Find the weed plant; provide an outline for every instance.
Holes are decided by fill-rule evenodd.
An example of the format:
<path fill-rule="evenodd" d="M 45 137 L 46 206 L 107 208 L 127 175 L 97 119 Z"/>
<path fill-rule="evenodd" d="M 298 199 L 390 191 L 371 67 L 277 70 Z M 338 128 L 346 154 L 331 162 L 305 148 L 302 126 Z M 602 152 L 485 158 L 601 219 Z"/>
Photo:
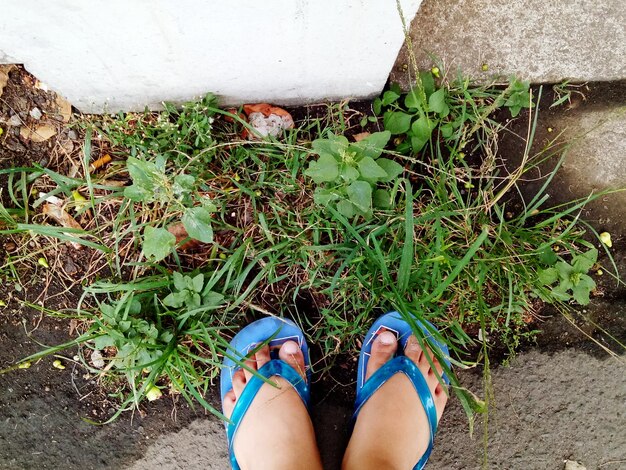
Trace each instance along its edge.
<path fill-rule="evenodd" d="M 525 336 L 532 335 L 530 324 L 543 303 L 586 302 L 594 286 L 587 273 L 595 263 L 594 247 L 584 240 L 576 215 L 586 201 L 555 208 L 544 207 L 550 176 L 538 194 L 519 209 L 510 198 L 528 169 L 551 156 L 550 148 L 537 155 L 529 154 L 537 118 L 529 120 L 529 142 L 520 167 L 508 172 L 495 155 L 498 133 L 502 130 L 493 113 L 507 107 L 513 115 L 535 104 L 527 85 L 513 79 L 508 87 L 471 86 L 469 81 L 440 79 L 431 73 L 421 74 L 421 83 L 405 95 L 393 87 L 374 103 L 375 116 L 363 116 L 361 123 L 379 128 L 362 142 L 352 142 L 343 104 L 326 119 L 309 120 L 279 139 L 241 140 L 238 136 L 243 124 L 234 114 L 234 123 L 216 117 L 227 113 L 214 107 L 211 97 L 157 114 L 128 114 L 96 124 L 120 159 L 101 175 L 70 178 L 41 168 L 13 170 L 10 190 L 16 207 L 0 212 L 7 234 L 20 232 L 78 242 L 100 253 L 114 274 L 113 279 L 88 286 L 76 313 L 83 321 L 83 335 L 71 343 L 80 344 L 86 367 L 104 376 L 124 376 L 129 388 L 124 408 L 138 404 L 153 389 L 168 389 L 219 414 L 205 399 L 224 355 L 243 361 L 227 348 L 229 335 L 252 317 L 268 314 L 295 318 L 312 342 L 321 346 L 321 359 L 312 366 L 322 374 L 340 354 L 357 355 L 360 339 L 377 315 L 395 309 L 407 319 L 421 344 L 425 339 L 414 318 L 425 318 L 439 326 L 433 336 L 449 345 L 454 367 L 471 367 L 477 359 L 466 353 L 479 345 L 486 361 L 491 345 L 504 344 L 513 352 Z M 80 231 L 29 223 L 29 216 L 43 199 L 31 200 L 31 191 L 44 185 L 44 194 L 70 197 L 74 190 L 87 193 L 89 204 L 79 210 L 95 213 L 91 228 Z M 452 370 L 446 370 L 468 415 L 482 408 L 482 401 L 458 384 Z M 89 360 L 92 349 L 102 352 L 108 364 L 104 370 L 94 370 Z M 55 347 L 24 360 L 33 361 L 70 344 Z M 112 177 L 126 177 L 127 187 L 111 186 Z M 91 141 L 86 142 L 84 168 L 89 168 Z M 187 233 L 178 237 L 171 228 L 181 222 Z"/>

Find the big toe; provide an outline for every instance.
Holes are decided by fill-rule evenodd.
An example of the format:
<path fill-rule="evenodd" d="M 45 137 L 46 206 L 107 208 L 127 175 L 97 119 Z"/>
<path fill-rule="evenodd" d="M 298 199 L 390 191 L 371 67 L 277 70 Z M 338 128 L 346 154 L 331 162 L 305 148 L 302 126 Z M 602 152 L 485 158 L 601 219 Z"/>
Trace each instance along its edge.
<path fill-rule="evenodd" d="M 366 380 L 378 369 L 392 358 L 396 351 L 398 346 L 396 335 L 390 331 L 386 330 L 377 335 L 372 345 L 370 356 L 367 366 L 366 375 Z"/>
<path fill-rule="evenodd" d="M 279 358 L 290 366 L 294 369 L 303 377 L 305 377 L 305 365 L 304 356 L 302 351 L 299 345 L 294 341 L 287 341 L 283 344 L 282 344 L 279 350 Z"/>

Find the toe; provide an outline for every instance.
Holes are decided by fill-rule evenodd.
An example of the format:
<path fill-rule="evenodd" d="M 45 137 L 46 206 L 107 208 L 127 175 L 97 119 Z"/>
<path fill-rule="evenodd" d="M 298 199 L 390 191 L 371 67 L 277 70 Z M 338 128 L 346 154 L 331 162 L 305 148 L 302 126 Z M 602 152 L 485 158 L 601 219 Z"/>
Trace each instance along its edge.
<path fill-rule="evenodd" d="M 238 398 L 242 393 L 246 383 L 245 375 L 244 374 L 243 369 L 239 369 L 234 373 L 232 380 L 233 390 L 236 397 Z"/>
<path fill-rule="evenodd" d="M 383 331 L 377 336 L 372 345 L 370 357 L 368 361 L 366 373 L 366 380 L 378 369 L 393 357 L 397 349 L 397 339 L 395 334 L 389 331 Z"/>
<path fill-rule="evenodd" d="M 258 350 L 255 354 L 251 355 L 245 362 L 247 367 L 252 370 L 258 370 L 266 363 L 270 360 L 269 346 L 266 345 Z M 252 378 L 253 374 L 250 370 L 244 368 L 244 373 L 246 382 Z"/>
<path fill-rule="evenodd" d="M 302 351 L 297 343 L 293 341 L 287 341 L 280 347 L 279 354 L 279 358 L 285 362 L 297 371 L 303 377 L 305 377 L 305 369 L 304 356 Z"/>
<path fill-rule="evenodd" d="M 236 403 L 236 396 L 233 390 L 231 390 L 224 396 L 223 403 L 223 409 L 224 415 L 229 419 L 232 414 L 233 410 Z"/>

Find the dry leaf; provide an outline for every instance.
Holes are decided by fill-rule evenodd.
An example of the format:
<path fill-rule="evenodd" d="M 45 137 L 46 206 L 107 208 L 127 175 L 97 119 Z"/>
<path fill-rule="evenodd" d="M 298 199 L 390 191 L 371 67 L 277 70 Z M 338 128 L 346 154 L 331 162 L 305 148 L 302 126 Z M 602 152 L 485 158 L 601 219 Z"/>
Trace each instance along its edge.
<path fill-rule="evenodd" d="M 50 203 L 46 203 L 43 207 L 43 214 L 44 214 L 51 218 L 64 227 L 69 228 L 78 229 L 82 230 L 82 226 L 69 214 L 61 207 L 55 204 Z M 80 249 L 82 245 L 77 242 L 70 242 L 71 246 L 75 249 Z M 75 236 L 72 234 L 67 234 L 70 236 Z"/>
<path fill-rule="evenodd" d="M 361 133 L 355 134 L 353 137 L 356 143 L 366 138 L 372 134 L 369 132 L 363 132 Z"/>
<path fill-rule="evenodd" d="M 176 243 L 177 245 L 183 240 L 189 237 L 188 233 L 183 224 L 181 223 L 176 223 L 169 226 L 167 230 L 176 237 Z M 195 239 L 191 239 L 178 248 L 178 249 L 182 251 L 188 251 L 196 249 L 200 247 L 202 243 Z"/>
<path fill-rule="evenodd" d="M 32 129 L 24 126 L 20 130 L 20 135 L 23 139 L 31 141 L 35 143 L 40 143 L 45 141 L 49 139 L 57 133 L 56 128 L 49 124 L 41 124 Z"/>
<path fill-rule="evenodd" d="M 55 102 L 58 110 L 57 113 L 59 118 L 64 122 L 69 122 L 70 118 L 71 118 L 72 112 L 71 104 L 61 96 L 57 94 Z"/>
<path fill-rule="evenodd" d="M 0 96 L 1 96 L 4 88 L 8 82 L 9 78 L 9 72 L 13 70 L 15 67 L 15 65 L 11 64 L 7 65 L 0 65 Z"/>

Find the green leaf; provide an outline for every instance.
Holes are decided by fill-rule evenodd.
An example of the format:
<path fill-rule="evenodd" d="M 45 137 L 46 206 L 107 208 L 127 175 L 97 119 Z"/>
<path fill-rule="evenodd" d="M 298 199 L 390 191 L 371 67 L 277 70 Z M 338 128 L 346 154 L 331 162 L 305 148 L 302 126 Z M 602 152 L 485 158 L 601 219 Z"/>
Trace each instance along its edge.
<path fill-rule="evenodd" d="M 352 217 L 356 214 L 355 207 L 350 201 L 346 200 L 342 200 L 338 202 L 337 207 L 338 212 L 347 218 L 351 218 Z"/>
<path fill-rule="evenodd" d="M 432 131 L 434 127 L 434 123 L 430 121 L 426 115 L 423 115 L 413 122 L 411 129 L 414 136 L 418 138 L 422 141 L 428 141 L 431 135 Z"/>
<path fill-rule="evenodd" d="M 347 194 L 350 200 L 360 212 L 365 213 L 371 210 L 372 206 L 372 188 L 369 182 L 362 181 L 356 181 L 347 187 Z"/>
<path fill-rule="evenodd" d="M 153 191 L 147 189 L 135 184 L 129 186 L 124 189 L 124 196 L 132 201 L 137 202 L 148 202 L 152 200 L 154 195 Z"/>
<path fill-rule="evenodd" d="M 417 137 L 412 137 L 411 140 L 411 145 L 413 152 L 418 152 L 426 145 L 428 141 L 427 140 L 423 140 Z"/>
<path fill-rule="evenodd" d="M 200 273 L 193 278 L 192 281 L 193 290 L 196 292 L 201 292 L 203 288 L 204 284 L 204 275 Z"/>
<path fill-rule="evenodd" d="M 559 277 L 559 274 L 555 268 L 547 268 L 549 269 L 540 270 L 538 273 L 538 278 L 539 282 L 543 285 L 550 285 L 557 281 Z"/>
<path fill-rule="evenodd" d="M 352 166 L 343 164 L 341 168 L 339 175 L 345 182 L 349 183 L 358 179 L 360 174 L 358 170 Z"/>
<path fill-rule="evenodd" d="M 438 114 L 442 114 L 447 107 L 445 100 L 445 90 L 442 88 L 432 94 L 429 99 L 429 110 Z"/>
<path fill-rule="evenodd" d="M 418 110 L 418 111 L 422 111 L 423 107 L 421 98 L 420 97 L 419 89 L 417 87 L 413 87 L 408 93 L 405 98 L 404 103 L 406 108 L 414 108 Z"/>
<path fill-rule="evenodd" d="M 383 169 L 386 173 L 386 177 L 380 179 L 381 182 L 391 182 L 400 175 L 404 171 L 404 167 L 398 163 L 390 159 L 384 158 L 380 158 L 376 160 L 377 165 Z"/>
<path fill-rule="evenodd" d="M 555 264 L 558 260 L 558 258 L 555 252 L 550 247 L 546 247 L 540 254 L 539 252 L 539 259 L 540 263 L 545 264 L 543 265 L 551 266 Z"/>
<path fill-rule="evenodd" d="M 428 98 L 434 93 L 435 89 L 435 83 L 433 75 L 430 71 L 423 71 L 419 73 L 421 81 L 422 87 L 425 93 L 427 98 Z"/>
<path fill-rule="evenodd" d="M 147 226 L 144 231 L 143 253 L 149 258 L 154 261 L 160 261 L 170 254 L 176 243 L 176 237 L 164 228 L 156 228 L 149 226 Z"/>
<path fill-rule="evenodd" d="M 397 112 L 389 111 L 384 114 L 383 121 L 385 129 L 389 131 L 393 135 L 405 133 L 409 130 L 411 123 L 412 116 L 406 113 L 402 112 Z"/>
<path fill-rule="evenodd" d="M 211 291 L 210 291 L 204 296 L 203 301 L 203 305 L 212 307 L 221 305 L 223 303 L 224 299 L 225 298 L 223 294 L 217 292 Z"/>
<path fill-rule="evenodd" d="M 374 206 L 378 208 L 385 209 L 389 208 L 392 206 L 390 193 L 384 189 L 375 189 L 373 196 L 373 202 Z"/>
<path fill-rule="evenodd" d="M 148 189 L 152 188 L 154 186 L 155 182 L 162 173 L 158 171 L 157 167 L 154 163 L 138 159 L 134 157 L 128 157 L 126 163 L 128 172 L 134 184 L 142 187 Z"/>
<path fill-rule="evenodd" d="M 369 180 L 374 180 L 387 177 L 387 172 L 376 163 L 372 158 L 368 157 L 364 157 L 361 161 L 358 162 L 358 167 L 362 178 Z"/>
<path fill-rule="evenodd" d="M 347 138 L 341 135 L 337 135 L 330 133 L 328 138 L 324 139 L 317 139 L 312 142 L 312 148 L 314 152 L 321 156 L 325 154 L 327 155 L 331 155 L 334 157 L 338 156 L 341 150 L 346 150 L 349 144 L 349 142 Z"/>
<path fill-rule="evenodd" d="M 115 339 L 108 335 L 103 335 L 94 339 L 94 345 L 95 349 L 100 350 L 105 349 L 103 348 L 114 346 L 115 344 Z"/>
<path fill-rule="evenodd" d="M 322 153 L 317 161 L 311 161 L 309 164 L 309 168 L 303 173 L 312 178 L 315 183 L 319 184 L 325 182 L 330 182 L 335 180 L 339 174 L 338 163 L 332 155 L 328 153 Z"/>
<path fill-rule="evenodd" d="M 185 290 L 179 292 L 171 293 L 163 299 L 163 304 L 169 307 L 176 308 L 180 308 L 185 302 L 189 296 L 189 291 Z"/>
<path fill-rule="evenodd" d="M 190 192 L 193 188 L 195 182 L 195 178 L 190 175 L 180 174 L 175 176 L 174 180 L 174 184 L 172 186 L 174 193 L 178 195 Z"/>
<path fill-rule="evenodd" d="M 364 157 L 370 157 L 374 159 L 380 156 L 391 137 L 391 133 L 388 131 L 374 133 L 362 140 L 351 145 L 350 148 L 355 148 L 360 155 Z"/>
<path fill-rule="evenodd" d="M 382 100 L 382 104 L 383 106 L 387 106 L 395 102 L 400 96 L 401 95 L 392 90 L 387 90 L 383 95 Z"/>
<path fill-rule="evenodd" d="M 574 272 L 573 267 L 571 266 L 567 263 L 563 261 L 559 261 L 561 262 L 556 263 L 555 267 L 561 279 L 569 279 L 570 275 Z"/>
<path fill-rule="evenodd" d="M 197 206 L 186 210 L 182 218 L 182 222 L 189 236 L 194 239 L 206 243 L 213 243 L 213 230 L 211 224 L 212 220 L 210 211 L 206 208 L 201 206 Z"/>
<path fill-rule="evenodd" d="M 440 126 L 439 129 L 441 133 L 442 136 L 446 139 L 450 138 L 452 136 L 454 129 L 453 130 L 453 126 L 450 122 Z"/>
<path fill-rule="evenodd" d="M 573 269 L 577 272 L 585 273 L 589 271 L 597 261 L 598 254 L 598 250 L 592 247 L 588 252 L 584 253 L 578 255 L 573 258 L 572 263 Z"/>
<path fill-rule="evenodd" d="M 382 101 L 380 98 L 376 98 L 372 104 L 372 108 L 375 115 L 380 115 L 382 108 Z"/>
<path fill-rule="evenodd" d="M 558 300 L 564 301 L 568 301 L 571 297 L 571 295 L 567 292 L 569 288 L 562 286 L 564 285 L 560 285 L 552 289 L 551 293 L 554 298 Z"/>
<path fill-rule="evenodd" d="M 338 200 L 340 197 L 334 190 L 330 189 L 320 188 L 316 188 L 314 195 L 314 202 L 319 205 L 323 206 L 327 206 L 330 202 Z"/>
<path fill-rule="evenodd" d="M 174 270 L 173 275 L 173 283 L 176 290 L 181 291 L 186 289 L 187 285 L 185 280 L 185 276 L 184 276 L 180 273 Z"/>

